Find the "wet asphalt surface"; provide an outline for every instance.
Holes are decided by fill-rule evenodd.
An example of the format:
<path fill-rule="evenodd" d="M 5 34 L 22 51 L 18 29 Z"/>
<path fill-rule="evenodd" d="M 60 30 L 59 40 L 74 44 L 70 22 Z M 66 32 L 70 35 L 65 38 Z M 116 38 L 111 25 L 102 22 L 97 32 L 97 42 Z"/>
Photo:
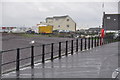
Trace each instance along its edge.
<path fill-rule="evenodd" d="M 48 61 L 44 64 L 36 64 L 34 68 L 35 69 L 31 69 L 31 67 L 22 68 L 19 72 L 16 72 L 14 71 L 10 73 L 6 74 L 3 75 L 3 78 L 110 78 L 112 77 L 112 73 L 118 66 L 118 42 L 114 43 L 112 43 L 103 45 L 92 49 L 91 50 L 81 51 L 78 52 L 73 54 L 74 55 L 68 55 L 70 56 L 66 57 L 65 56 L 60 59 L 56 59 L 52 61 Z"/>
<path fill-rule="evenodd" d="M 38 57 L 33 58 L 35 59 L 35 61 L 41 60 L 42 48 L 42 44 L 47 44 L 49 45 L 45 45 L 45 55 L 46 53 L 45 58 L 46 58 L 50 57 L 51 47 L 52 46 L 48 44 L 55 43 L 54 46 L 54 53 L 55 51 L 54 55 L 58 55 L 58 48 L 59 50 L 58 46 L 59 47 L 58 43 L 60 42 L 64 42 L 60 45 L 62 46 L 62 50 L 65 51 L 65 41 L 69 41 L 68 44 L 69 48 L 71 46 L 70 43 L 71 43 L 70 40 L 75 40 L 72 38 L 65 38 L 49 37 L 27 37 L 19 36 L 11 34 L 12 35 L 4 34 L 2 37 L 2 50 L 10 50 L 12 51 L 10 51 L 2 53 L 2 64 L 6 64 L 4 65 L 2 67 L 2 72 L 8 71 L 9 69 L 12 70 L 10 69 L 15 69 L 16 65 L 16 62 L 15 63 L 14 61 L 16 61 L 17 52 L 16 48 L 17 49 L 18 48 L 28 47 L 29 45 L 29 48 L 21 49 L 20 52 L 20 59 L 25 59 L 23 58 L 31 57 L 31 50 L 30 46 L 34 45 L 35 46 L 34 49 L 34 56 L 36 56 Z M 23 61 L 20 61 L 20 65 L 22 66 L 27 64 L 31 62 L 31 59 L 30 58 Z M 35 43 L 34 44 L 30 44 L 31 40 L 32 42 L 34 39 Z M 13 60 L 13 62 L 14 63 L 7 64 L 4 63 L 12 62 Z M 10 49 L 14 49 L 15 50 L 12 50 Z M 36 55 L 40 55 L 38 56 Z"/>

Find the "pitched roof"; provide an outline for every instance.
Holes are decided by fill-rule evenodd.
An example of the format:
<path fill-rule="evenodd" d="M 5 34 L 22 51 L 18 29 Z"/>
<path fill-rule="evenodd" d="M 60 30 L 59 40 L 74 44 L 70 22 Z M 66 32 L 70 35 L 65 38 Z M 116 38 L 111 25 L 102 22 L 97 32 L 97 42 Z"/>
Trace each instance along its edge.
<path fill-rule="evenodd" d="M 104 14 L 107 15 L 120 15 L 120 14 Z"/>
<path fill-rule="evenodd" d="M 58 16 L 48 17 L 45 19 L 49 19 L 60 18 L 65 18 L 69 16 L 67 15 L 63 16 Z"/>
<path fill-rule="evenodd" d="M 45 19 L 53 19 L 53 17 L 48 17 Z"/>
<path fill-rule="evenodd" d="M 52 18 L 65 18 L 69 16 L 67 15 L 65 16 L 55 16 Z"/>

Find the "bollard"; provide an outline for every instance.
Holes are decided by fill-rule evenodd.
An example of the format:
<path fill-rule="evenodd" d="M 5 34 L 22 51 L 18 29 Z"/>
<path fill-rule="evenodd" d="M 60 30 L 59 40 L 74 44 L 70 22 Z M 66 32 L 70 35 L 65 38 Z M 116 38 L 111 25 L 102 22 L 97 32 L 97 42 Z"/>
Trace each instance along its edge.
<path fill-rule="evenodd" d="M 34 46 L 31 46 L 31 66 L 33 69 L 34 65 Z"/>
<path fill-rule="evenodd" d="M 21 49 L 17 48 L 17 52 L 16 61 L 16 71 L 19 71 L 20 63 L 19 58 L 20 60 L 20 50 Z"/>
<path fill-rule="evenodd" d="M 61 42 L 59 42 L 59 58 L 61 58 Z"/>
<path fill-rule="evenodd" d="M 73 55 L 73 40 L 71 40 L 71 55 Z"/>
<path fill-rule="evenodd" d="M 83 44 L 83 39 L 81 37 L 81 48 L 80 46 L 81 50 L 82 52 Z"/>
<path fill-rule="evenodd" d="M 42 48 L 42 63 L 46 62 L 45 61 L 45 56 L 44 58 L 45 54 L 45 45 L 43 43 Z"/>
<path fill-rule="evenodd" d="M 76 52 L 78 52 L 78 39 L 76 39 Z"/>
<path fill-rule="evenodd" d="M 68 53 L 68 41 L 66 41 L 66 53 L 65 53 L 67 57 Z"/>
<path fill-rule="evenodd" d="M 53 47 L 54 43 L 51 43 L 51 59 L 53 62 Z"/>
<path fill-rule="evenodd" d="M 87 46 L 86 44 L 87 40 L 86 42 L 86 37 L 85 40 L 85 49 L 84 47 L 85 51 Z"/>

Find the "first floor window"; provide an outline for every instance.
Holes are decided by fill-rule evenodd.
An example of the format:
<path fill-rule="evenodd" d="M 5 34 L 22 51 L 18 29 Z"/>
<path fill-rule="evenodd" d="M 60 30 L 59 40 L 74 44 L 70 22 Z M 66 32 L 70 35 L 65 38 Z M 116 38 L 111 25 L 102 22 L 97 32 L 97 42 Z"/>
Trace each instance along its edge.
<path fill-rule="evenodd" d="M 107 19 L 110 19 L 110 17 L 107 17 Z"/>
<path fill-rule="evenodd" d="M 69 27 L 69 25 L 66 26 Z"/>
<path fill-rule="evenodd" d="M 69 21 L 69 19 L 66 20 Z"/>

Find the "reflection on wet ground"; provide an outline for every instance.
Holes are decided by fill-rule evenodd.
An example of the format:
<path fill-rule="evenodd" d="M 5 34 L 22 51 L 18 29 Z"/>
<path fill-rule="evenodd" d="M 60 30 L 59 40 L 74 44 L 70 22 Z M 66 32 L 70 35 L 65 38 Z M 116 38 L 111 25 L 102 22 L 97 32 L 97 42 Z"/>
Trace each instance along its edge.
<path fill-rule="evenodd" d="M 115 69 L 117 68 L 118 64 L 118 43 L 116 42 L 117 43 L 113 43 L 105 45 L 89 50 L 76 53 L 72 54 L 74 55 L 68 55 L 70 56 L 66 57 L 65 56 L 60 59 L 56 59 L 52 61 L 46 61 L 45 64 L 40 64 L 42 63 L 36 64 L 35 65 L 35 66 L 32 70 L 31 67 L 22 68 L 19 72 L 13 72 L 6 74 L 3 75 L 3 78 L 112 78 L 112 74 Z"/>

